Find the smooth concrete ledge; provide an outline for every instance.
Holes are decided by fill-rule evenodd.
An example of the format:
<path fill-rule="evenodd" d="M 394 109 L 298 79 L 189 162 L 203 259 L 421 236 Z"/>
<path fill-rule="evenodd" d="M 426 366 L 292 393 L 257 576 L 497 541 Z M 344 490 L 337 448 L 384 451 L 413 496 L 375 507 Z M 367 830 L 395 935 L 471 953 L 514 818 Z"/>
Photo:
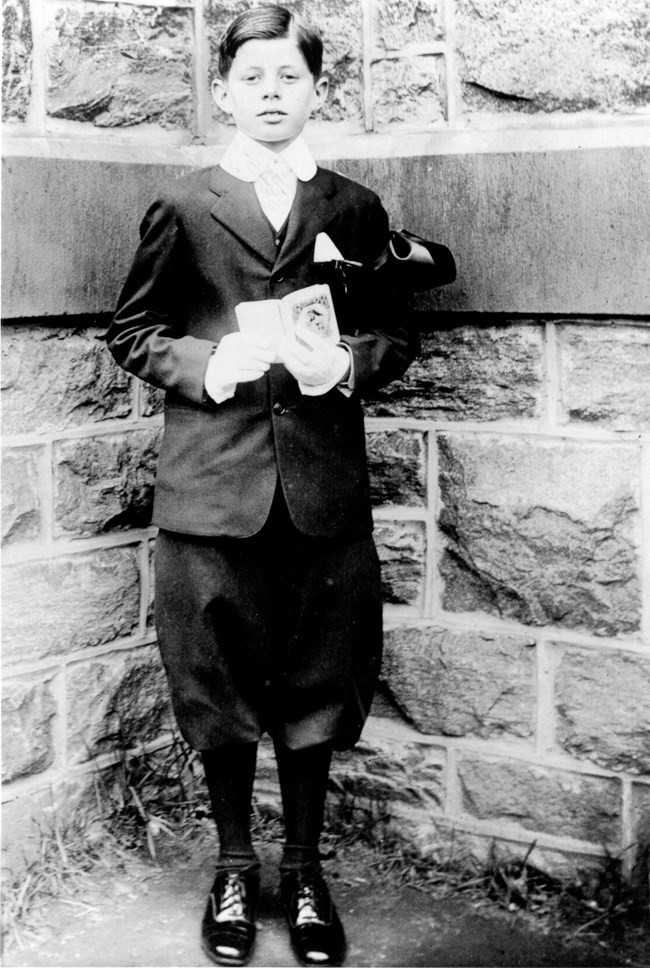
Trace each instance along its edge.
<path fill-rule="evenodd" d="M 550 116 L 533 123 L 527 118 L 514 125 L 511 118 L 507 127 L 501 122 L 467 124 L 462 127 L 433 129 L 427 131 L 406 129 L 397 131 L 370 133 L 355 132 L 347 125 L 313 125 L 307 129 L 307 138 L 318 160 L 327 161 L 346 159 L 411 157 L 429 155 L 501 153 L 589 150 L 599 148 L 650 147 L 650 115 L 604 120 L 601 115 L 579 119 Z M 34 157 L 76 160 L 117 161 L 128 163 L 208 166 L 219 162 L 230 139 L 230 131 L 222 142 L 209 139 L 207 144 L 184 144 L 162 132 L 109 132 L 102 138 L 97 131 L 85 131 L 76 136 L 26 134 L 10 125 L 4 125 L 3 153 L 4 157 Z"/>
<path fill-rule="evenodd" d="M 647 316 L 650 311 L 650 146 L 615 143 L 607 146 L 535 150 L 507 148 L 502 140 L 500 150 L 459 152 L 351 158 L 347 152 L 328 162 L 331 166 L 379 192 L 395 228 L 404 227 L 447 245 L 457 258 L 458 278 L 454 284 L 432 293 L 419 305 L 421 309 L 487 313 Z M 61 157 L 59 143 L 43 143 L 40 153 L 8 154 L 3 163 L 3 219 L 4 319 L 110 313 L 136 248 L 140 218 L 162 185 L 201 163 L 214 164 L 217 156 L 198 155 L 215 149 L 163 149 L 140 154 L 142 146 L 113 144 L 114 158 L 80 157 Z M 83 151 L 77 142 L 70 144 L 71 153 Z M 603 138 L 603 131 L 594 131 L 595 140 Z"/>

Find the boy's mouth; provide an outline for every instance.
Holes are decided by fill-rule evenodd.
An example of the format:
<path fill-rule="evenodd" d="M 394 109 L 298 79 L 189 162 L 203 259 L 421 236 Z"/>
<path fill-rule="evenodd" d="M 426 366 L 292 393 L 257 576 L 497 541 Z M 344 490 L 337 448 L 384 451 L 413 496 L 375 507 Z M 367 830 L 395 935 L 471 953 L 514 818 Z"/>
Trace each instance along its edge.
<path fill-rule="evenodd" d="M 260 112 L 259 116 L 264 117 L 282 117 L 286 116 L 286 112 L 281 111 L 276 109 L 271 109 Z"/>

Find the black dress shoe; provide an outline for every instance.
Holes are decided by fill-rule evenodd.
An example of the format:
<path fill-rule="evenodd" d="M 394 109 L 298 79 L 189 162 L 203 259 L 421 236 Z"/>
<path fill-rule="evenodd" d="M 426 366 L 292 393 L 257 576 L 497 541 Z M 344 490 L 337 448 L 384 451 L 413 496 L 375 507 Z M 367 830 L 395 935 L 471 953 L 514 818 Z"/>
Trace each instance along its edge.
<path fill-rule="evenodd" d="M 345 957 L 346 943 L 343 927 L 321 872 L 289 872 L 282 875 L 280 893 L 289 928 L 291 942 L 295 955 L 303 966 L 339 966 Z"/>
<path fill-rule="evenodd" d="M 217 874 L 210 893 L 202 923 L 202 949 L 216 964 L 230 966 L 243 966 L 250 960 L 255 938 L 255 914 L 259 893 L 259 876 L 257 872 L 224 871 Z"/>

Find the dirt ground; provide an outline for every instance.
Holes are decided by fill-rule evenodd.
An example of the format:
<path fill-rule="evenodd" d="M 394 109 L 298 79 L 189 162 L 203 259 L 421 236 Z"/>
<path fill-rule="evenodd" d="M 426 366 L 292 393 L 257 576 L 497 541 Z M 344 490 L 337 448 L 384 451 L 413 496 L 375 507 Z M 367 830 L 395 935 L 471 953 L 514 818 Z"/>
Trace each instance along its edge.
<path fill-rule="evenodd" d="M 440 966 L 614 966 L 650 964 L 650 948 L 622 951 L 611 945 L 569 937 L 571 931 L 547 934 L 544 925 L 527 914 L 506 912 L 489 900 L 462 895 L 437 899 L 417 889 L 396 885 L 369 866 L 369 850 L 358 846 L 346 857 L 329 860 L 325 868 L 346 929 L 349 947 L 346 965 L 382 968 Z M 172 853 L 160 867 L 133 855 L 117 874 L 108 870 L 83 877 L 72 893 L 38 903 L 5 952 L 3 963 L 7 968 L 143 966 L 154 968 L 211 965 L 199 946 L 199 924 L 213 875 L 213 855 L 205 846 L 195 845 L 191 851 Z M 290 948 L 276 892 L 277 846 L 262 847 L 262 895 L 258 919 L 259 931 L 251 968 L 288 968 L 297 964 Z"/>

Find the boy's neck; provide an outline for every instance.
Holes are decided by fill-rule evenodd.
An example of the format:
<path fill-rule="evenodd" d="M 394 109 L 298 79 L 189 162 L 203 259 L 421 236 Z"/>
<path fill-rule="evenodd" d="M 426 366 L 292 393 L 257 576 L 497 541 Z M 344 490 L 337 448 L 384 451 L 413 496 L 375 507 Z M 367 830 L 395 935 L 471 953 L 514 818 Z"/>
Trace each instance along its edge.
<path fill-rule="evenodd" d="M 254 139 L 240 131 L 239 134 L 251 141 L 274 153 L 280 153 L 288 148 L 298 140 L 301 136 L 300 134 L 290 140 L 277 142 L 267 142 Z"/>

